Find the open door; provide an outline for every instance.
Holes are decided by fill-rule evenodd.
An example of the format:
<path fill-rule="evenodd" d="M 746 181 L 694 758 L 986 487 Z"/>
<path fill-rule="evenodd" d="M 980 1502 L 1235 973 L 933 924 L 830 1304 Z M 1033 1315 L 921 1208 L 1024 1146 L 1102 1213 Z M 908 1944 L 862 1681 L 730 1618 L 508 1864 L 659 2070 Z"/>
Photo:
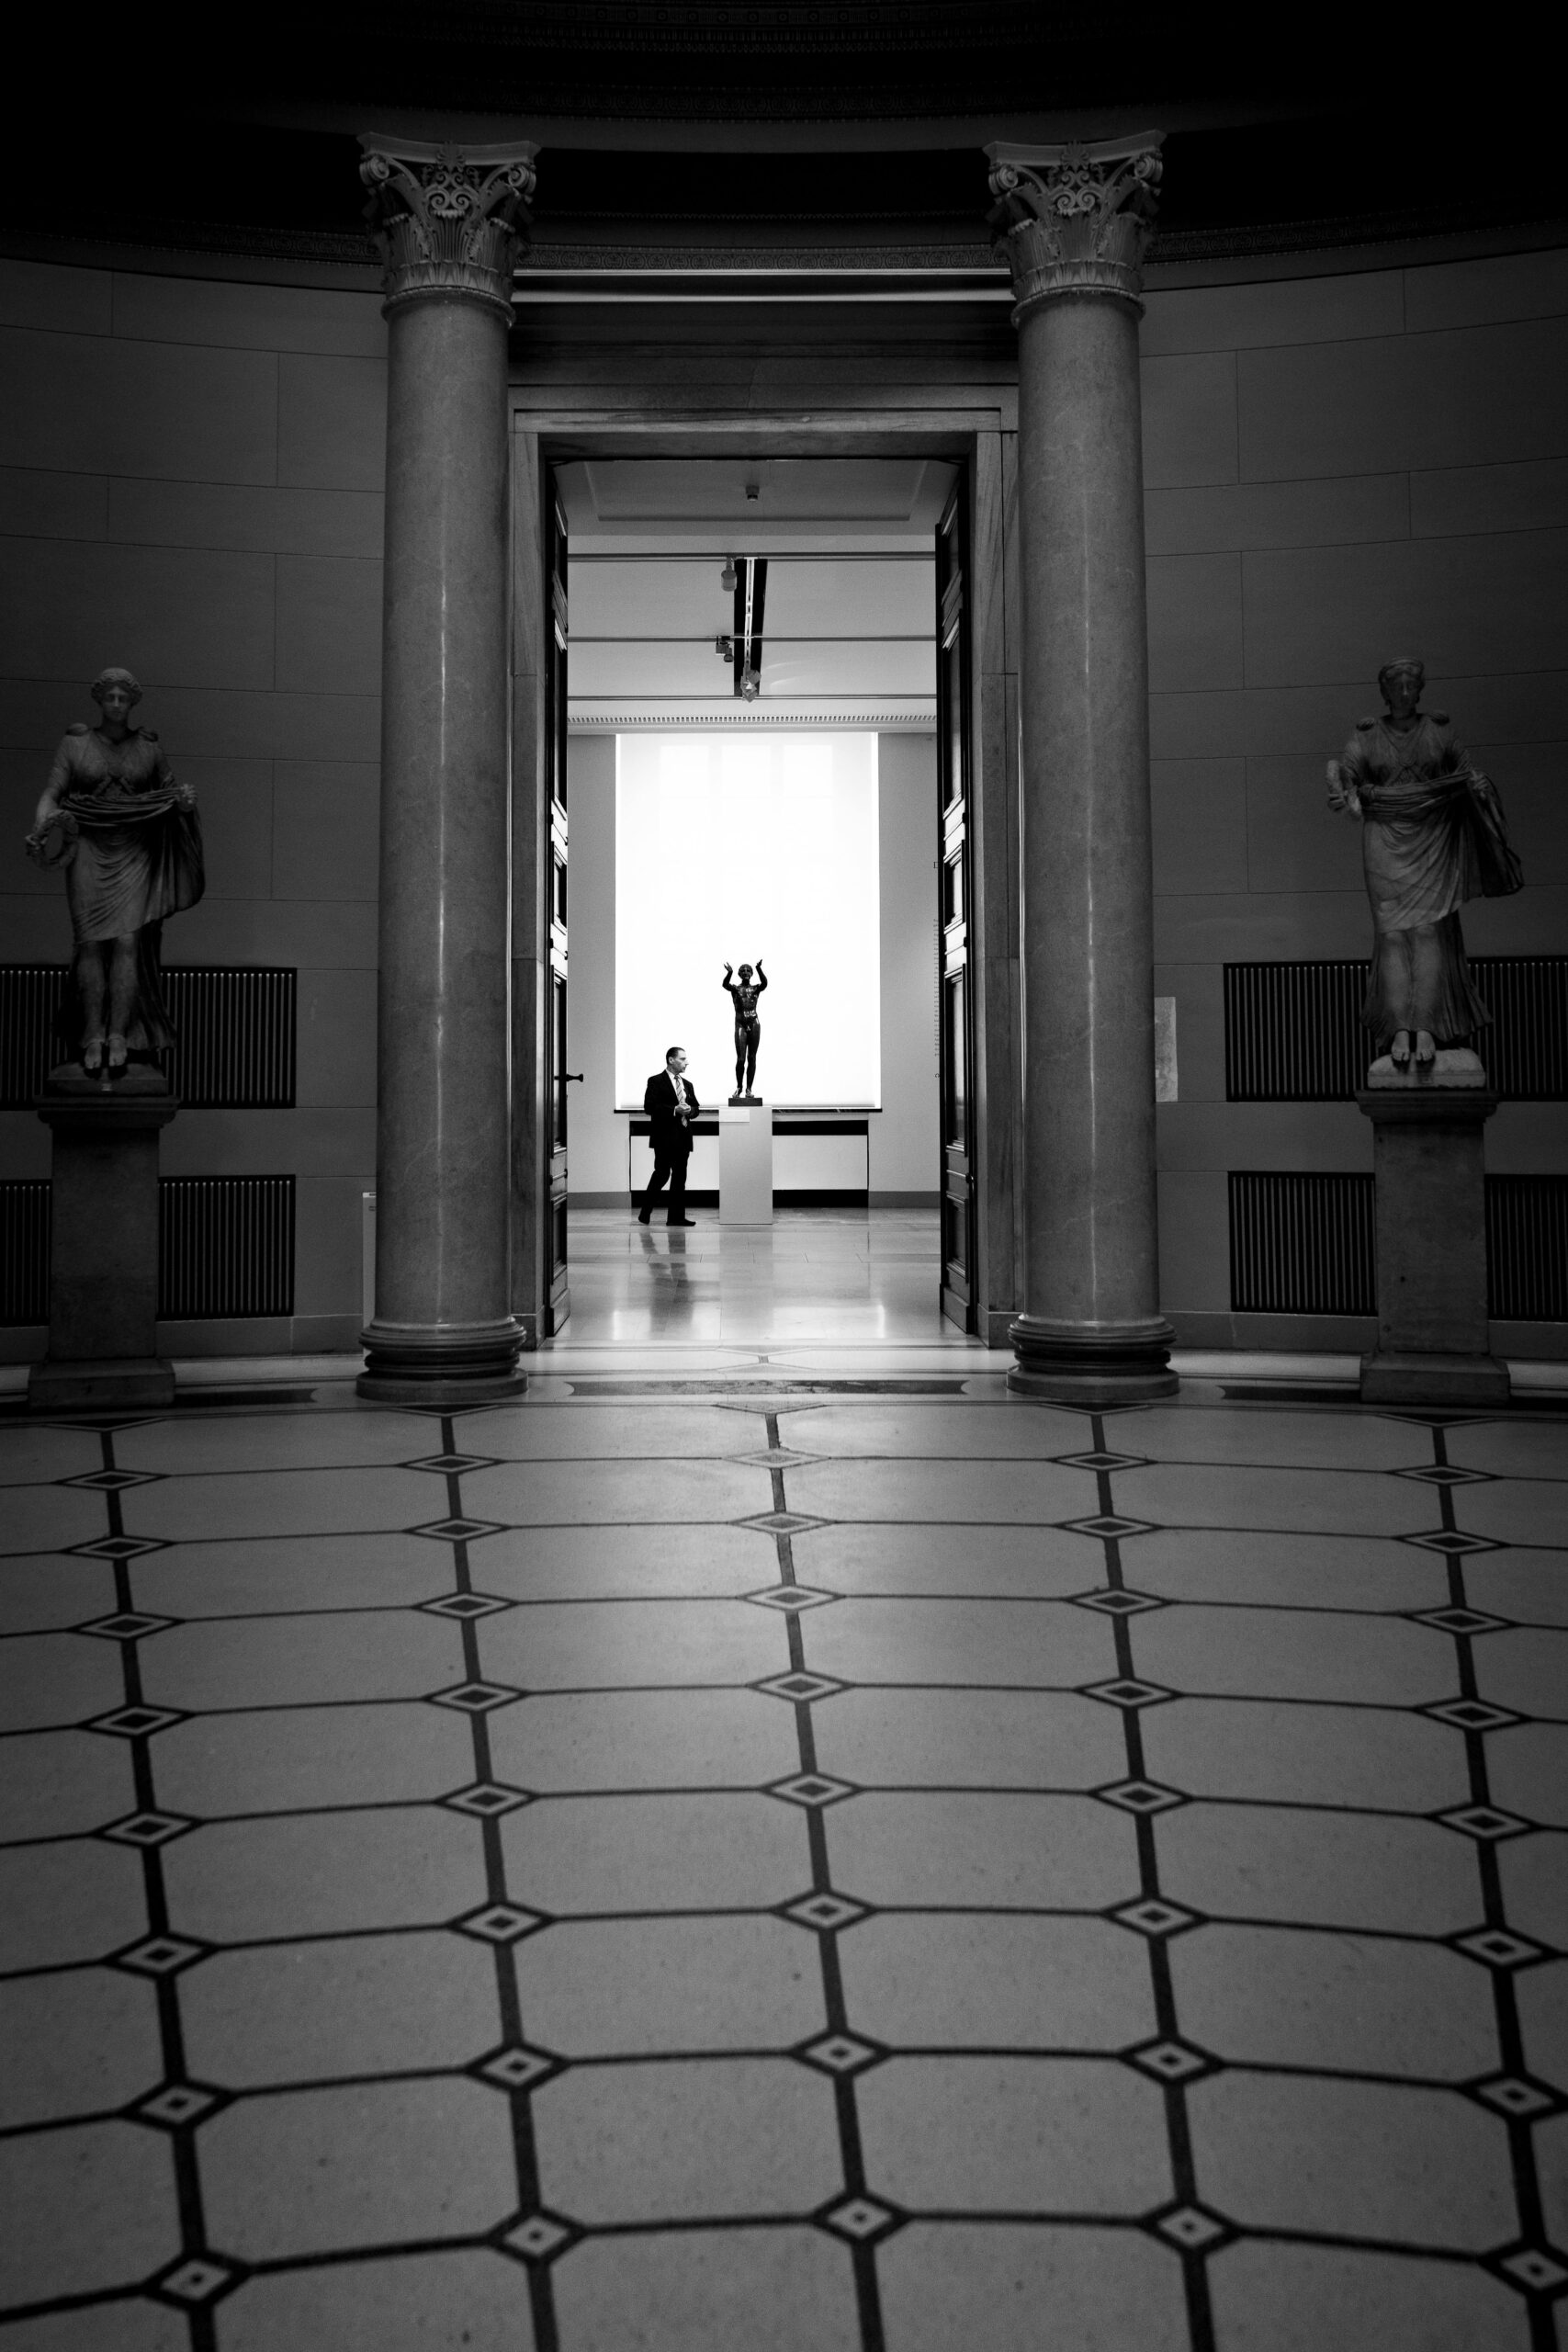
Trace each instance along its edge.
<path fill-rule="evenodd" d="M 974 1272 L 976 1211 L 973 1061 L 974 1009 L 969 958 L 969 910 L 972 904 L 969 825 L 970 691 L 965 490 L 961 477 L 942 517 L 936 535 L 937 717 L 941 967 L 939 1035 L 940 1126 L 942 1155 L 942 1314 L 969 1332 L 976 1329 Z"/>
<path fill-rule="evenodd" d="M 567 892 L 568 861 L 567 767 L 568 715 L 568 532 L 553 469 L 546 479 L 546 733 L 549 792 L 547 816 L 548 851 L 547 999 L 543 1024 L 545 1062 L 543 1098 L 548 1151 L 547 1214 L 543 1221 L 542 1338 L 558 1336 L 570 1311 L 568 1258 L 568 1073 L 566 1065 L 568 956 Z"/>

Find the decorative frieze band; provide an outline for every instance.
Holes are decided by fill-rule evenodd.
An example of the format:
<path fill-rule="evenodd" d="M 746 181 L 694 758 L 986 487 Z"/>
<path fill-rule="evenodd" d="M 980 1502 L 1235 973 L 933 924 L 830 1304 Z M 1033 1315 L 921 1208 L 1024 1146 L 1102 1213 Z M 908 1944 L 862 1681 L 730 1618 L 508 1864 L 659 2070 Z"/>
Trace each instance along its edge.
<path fill-rule="evenodd" d="M 1120 141 L 1025 147 L 993 141 L 985 151 L 991 163 L 990 187 L 998 200 L 988 218 L 1011 267 L 1018 321 L 1038 302 L 1070 296 L 1112 297 L 1141 307 L 1144 257 L 1156 214 L 1163 133 L 1150 132 Z"/>
<path fill-rule="evenodd" d="M 371 196 L 366 210 L 384 258 L 385 310 L 418 298 L 463 298 L 499 307 L 510 322 L 513 271 L 536 177 L 534 141 L 459 147 L 365 135 L 360 175 Z"/>

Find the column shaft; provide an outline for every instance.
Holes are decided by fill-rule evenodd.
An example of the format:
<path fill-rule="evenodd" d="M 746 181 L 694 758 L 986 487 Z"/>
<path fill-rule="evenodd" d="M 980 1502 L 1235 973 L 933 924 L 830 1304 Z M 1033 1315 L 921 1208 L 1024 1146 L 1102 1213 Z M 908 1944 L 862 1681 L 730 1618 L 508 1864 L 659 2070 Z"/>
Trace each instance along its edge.
<path fill-rule="evenodd" d="M 509 720 L 506 628 L 507 331 L 517 228 L 534 183 L 533 147 L 458 149 L 366 136 L 361 171 L 386 263 L 389 367 L 379 933 L 377 1298 L 360 1393 L 378 1398 L 456 1403 L 514 1389 L 520 1333 L 509 1299 Z"/>
<path fill-rule="evenodd" d="M 1151 854 L 1137 283 L 1143 231 L 1136 210 L 1158 173 L 1133 149 L 1067 152 L 1048 163 L 1045 181 L 1000 166 L 992 180 L 1022 220 L 1009 237 L 1020 299 L 1019 519 L 1023 621 L 1020 677 L 1026 1193 L 1024 1309 L 1010 1329 L 1018 1360 L 1009 1383 L 1019 1391 L 1086 1402 L 1171 1394 L 1167 1348 L 1173 1334 L 1159 1315 L 1155 1148 Z M 1026 212 L 1016 194 L 1028 179 L 1038 195 Z"/>
<path fill-rule="evenodd" d="M 1021 323 L 1019 469 L 1024 632 L 1021 677 L 1027 1189 L 1026 1310 L 1017 1329 L 1023 1376 L 1050 1379 L 1050 1357 L 1068 1380 L 1109 1370 L 1126 1350 L 1160 1346 L 1154 1164 L 1151 854 L 1137 321 L 1129 304 L 1108 298 L 1071 297 L 1037 306 Z"/>
<path fill-rule="evenodd" d="M 404 1394 L 409 1378 L 508 1375 L 517 1346 L 507 1288 L 508 1037 L 508 808 L 504 522 L 506 334 L 500 315 L 471 301 L 434 297 L 397 306 L 389 321 L 380 882 L 377 1312 L 367 1338 L 371 1376 Z"/>

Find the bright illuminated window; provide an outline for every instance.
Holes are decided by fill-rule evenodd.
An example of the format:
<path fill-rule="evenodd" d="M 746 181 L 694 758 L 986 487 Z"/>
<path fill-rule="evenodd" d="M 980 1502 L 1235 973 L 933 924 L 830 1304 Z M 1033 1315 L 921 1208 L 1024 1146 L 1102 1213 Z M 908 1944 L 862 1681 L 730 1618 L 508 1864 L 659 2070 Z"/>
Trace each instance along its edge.
<path fill-rule="evenodd" d="M 734 1086 L 732 1002 L 722 991 L 723 964 L 763 961 L 770 985 L 758 1008 L 762 1029 L 756 1091 L 777 1105 L 879 1105 L 880 1101 L 877 737 L 870 732 L 790 735 L 641 734 L 617 737 L 616 865 L 616 1099 L 640 1107 L 646 1081 L 673 1043 L 684 1045 L 701 1101 L 722 1102 Z"/>

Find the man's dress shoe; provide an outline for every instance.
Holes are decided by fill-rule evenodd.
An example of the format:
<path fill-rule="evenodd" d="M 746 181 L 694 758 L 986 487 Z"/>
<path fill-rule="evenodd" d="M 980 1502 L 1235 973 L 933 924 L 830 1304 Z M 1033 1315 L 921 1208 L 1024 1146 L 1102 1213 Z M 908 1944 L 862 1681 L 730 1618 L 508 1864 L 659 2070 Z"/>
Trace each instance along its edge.
<path fill-rule="evenodd" d="M 682 1216 L 678 1217 L 672 1216 L 667 1218 L 667 1225 L 671 1227 L 694 1227 L 696 1220 Z"/>

